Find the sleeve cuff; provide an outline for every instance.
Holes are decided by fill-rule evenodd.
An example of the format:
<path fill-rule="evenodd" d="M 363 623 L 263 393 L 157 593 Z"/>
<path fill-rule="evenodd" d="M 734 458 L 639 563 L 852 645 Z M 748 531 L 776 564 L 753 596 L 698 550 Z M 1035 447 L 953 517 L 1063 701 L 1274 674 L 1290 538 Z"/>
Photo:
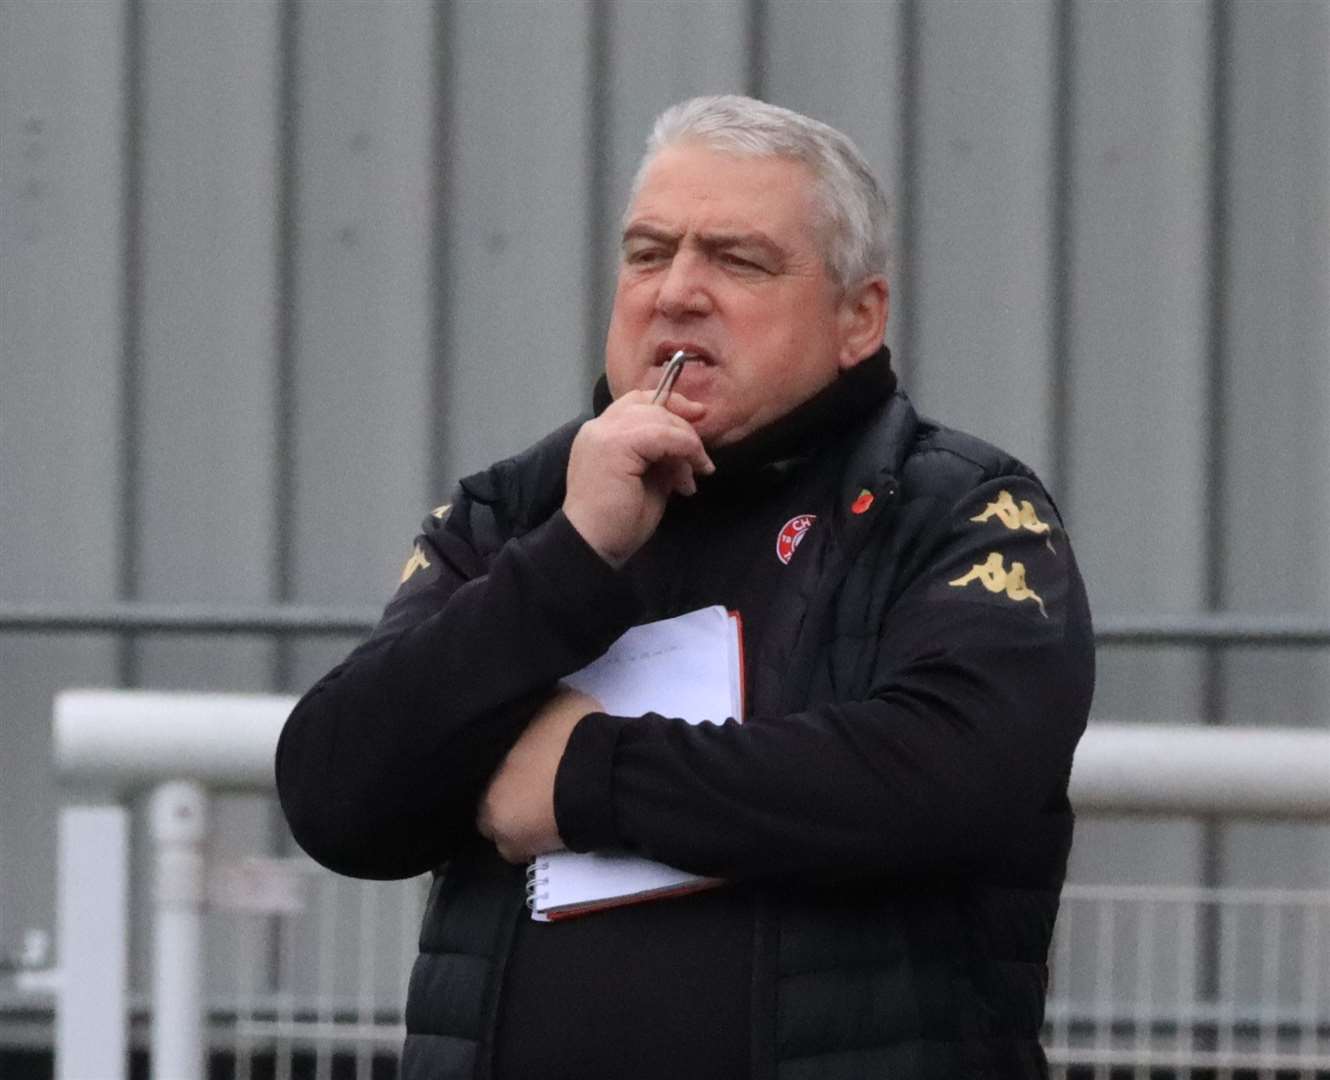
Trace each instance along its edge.
<path fill-rule="evenodd" d="M 615 751 L 624 720 L 602 713 L 591 713 L 581 719 L 572 731 L 556 772 L 554 795 L 555 818 L 560 837 L 570 850 L 580 852 L 605 849 L 620 846 L 621 841 L 617 834 L 613 797 L 613 768 Z"/>

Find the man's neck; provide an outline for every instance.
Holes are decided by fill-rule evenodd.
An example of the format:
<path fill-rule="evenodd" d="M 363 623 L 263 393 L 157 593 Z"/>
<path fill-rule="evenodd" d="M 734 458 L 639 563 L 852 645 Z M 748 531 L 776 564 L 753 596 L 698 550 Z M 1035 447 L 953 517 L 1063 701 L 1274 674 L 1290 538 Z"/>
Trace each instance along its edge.
<path fill-rule="evenodd" d="M 773 422 L 733 444 L 708 449 L 717 467 L 716 478 L 739 477 L 775 463 L 807 456 L 832 437 L 852 427 L 876 409 L 895 392 L 896 378 L 891 368 L 889 350 L 885 346 L 847 370 L 813 396 Z"/>

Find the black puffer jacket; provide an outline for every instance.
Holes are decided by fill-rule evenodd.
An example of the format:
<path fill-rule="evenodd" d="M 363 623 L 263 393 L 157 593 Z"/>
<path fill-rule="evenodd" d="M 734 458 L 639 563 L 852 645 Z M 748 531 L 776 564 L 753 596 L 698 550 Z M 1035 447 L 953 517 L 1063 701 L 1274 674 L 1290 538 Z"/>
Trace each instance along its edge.
<path fill-rule="evenodd" d="M 1072 830 L 1066 788 L 1073 750 L 1086 722 L 1093 679 L 1092 636 L 1084 591 L 1054 506 L 1022 464 L 978 440 L 919 420 L 903 395 L 894 395 L 828 460 L 837 493 L 797 587 L 782 599 L 762 657 L 752 658 L 751 697 L 768 720 L 700 728 L 592 715 L 570 739 L 556 794 L 561 835 L 577 850 L 621 843 L 683 868 L 751 881 L 758 900 L 753 952 L 751 1073 L 755 1079 L 1037 1077 L 1047 1074 L 1039 1046 L 1048 948 Z M 464 482 L 450 509 L 429 522 L 410 577 L 372 638 L 300 701 L 278 747 L 279 790 L 296 838 L 327 866 L 360 876 L 404 876 L 440 865 L 424 922 L 408 1007 L 404 1078 L 489 1077 L 505 961 L 522 908 L 522 875 L 476 838 L 470 822 L 483 784 L 554 679 L 587 663 L 640 615 L 636 602 L 557 513 L 572 424 L 522 455 Z M 448 715 L 426 729 L 403 719 L 439 711 L 446 700 Z M 511 625 L 494 600 L 520 596 Z M 724 814 L 726 829 L 679 827 Z"/>

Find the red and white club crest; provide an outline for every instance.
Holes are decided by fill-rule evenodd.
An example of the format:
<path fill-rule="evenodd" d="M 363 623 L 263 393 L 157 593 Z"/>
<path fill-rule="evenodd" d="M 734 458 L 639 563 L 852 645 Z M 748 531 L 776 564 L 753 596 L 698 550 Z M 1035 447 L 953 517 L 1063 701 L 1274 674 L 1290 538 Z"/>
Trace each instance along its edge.
<path fill-rule="evenodd" d="M 778 535 L 776 545 L 776 553 L 779 560 L 784 564 L 788 564 L 801 541 L 808 530 L 816 519 L 815 515 L 807 514 L 801 514 L 792 518 L 783 526 Z"/>

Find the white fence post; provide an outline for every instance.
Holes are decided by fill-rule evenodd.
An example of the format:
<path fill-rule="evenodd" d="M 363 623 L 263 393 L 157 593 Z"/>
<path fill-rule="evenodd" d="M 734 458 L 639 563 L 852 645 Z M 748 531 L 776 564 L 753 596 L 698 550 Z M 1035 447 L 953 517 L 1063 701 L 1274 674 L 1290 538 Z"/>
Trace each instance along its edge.
<path fill-rule="evenodd" d="M 128 868 L 129 814 L 119 805 L 74 805 L 61 808 L 58 821 L 57 914 L 58 967 L 56 971 L 55 1074 L 57 1080 L 124 1080 L 127 1068 Z"/>
<path fill-rule="evenodd" d="M 207 831 L 208 803 L 204 789 L 195 782 L 171 781 L 154 788 L 149 807 L 155 869 L 154 900 L 151 1074 L 154 1080 L 204 1080 L 205 1066 L 203 971 L 203 915 L 206 891 L 204 844 Z"/>

